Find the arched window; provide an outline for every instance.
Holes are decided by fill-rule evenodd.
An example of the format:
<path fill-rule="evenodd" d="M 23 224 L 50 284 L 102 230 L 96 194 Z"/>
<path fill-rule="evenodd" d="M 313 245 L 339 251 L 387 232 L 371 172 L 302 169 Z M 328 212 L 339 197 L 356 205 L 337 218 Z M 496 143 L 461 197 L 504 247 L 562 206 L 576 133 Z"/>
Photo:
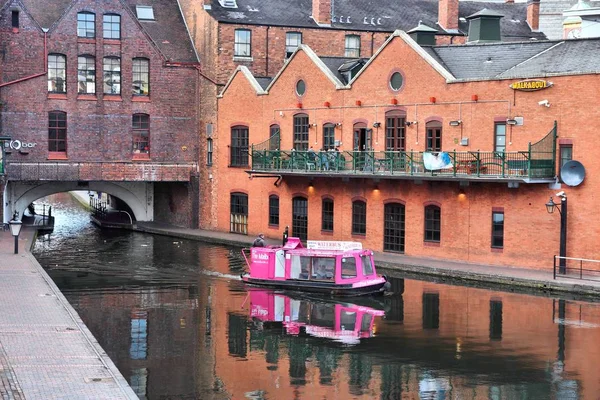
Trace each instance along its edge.
<path fill-rule="evenodd" d="M 121 19 L 120 15 L 114 14 L 104 14 L 103 19 L 103 38 L 108 39 L 119 40 L 121 36 L 120 34 L 121 26 Z"/>
<path fill-rule="evenodd" d="M 276 150 L 280 150 L 280 144 L 281 138 L 280 127 L 278 124 L 274 124 L 270 126 L 269 150 L 273 151 Z"/>
<path fill-rule="evenodd" d="M 48 54 L 48 70 L 47 74 L 48 78 L 48 92 L 53 93 L 66 93 L 66 56 L 62 54 Z"/>
<path fill-rule="evenodd" d="M 104 90 L 104 94 L 121 95 L 121 71 L 120 58 L 116 57 L 105 57 L 103 61 L 103 74 Z"/>
<path fill-rule="evenodd" d="M 437 152 L 441 151 L 442 147 L 442 123 L 439 121 L 431 121 L 426 123 L 426 151 Z"/>
<path fill-rule="evenodd" d="M 270 195 L 269 198 L 269 225 L 274 226 L 278 226 L 279 224 L 279 197 L 276 195 Z"/>
<path fill-rule="evenodd" d="M 134 156 L 148 157 L 149 153 L 149 138 L 150 120 L 148 114 L 133 114 L 132 122 L 133 140 L 133 152 Z"/>
<path fill-rule="evenodd" d="M 296 114 L 293 118 L 293 129 L 294 149 L 298 151 L 308 151 L 309 135 L 309 118 L 307 114 Z"/>
<path fill-rule="evenodd" d="M 133 75 L 132 84 L 133 95 L 144 96 L 149 96 L 149 60 L 145 58 L 134 58 L 133 60 L 132 71 Z"/>
<path fill-rule="evenodd" d="M 433 205 L 429 205 L 425 207 L 425 216 L 424 239 L 427 242 L 435 242 L 439 243 L 441 238 L 441 211 L 439 206 Z"/>
<path fill-rule="evenodd" d="M 389 203 L 384 205 L 384 251 L 404 252 L 405 248 L 405 206 L 400 203 Z"/>
<path fill-rule="evenodd" d="M 361 235 L 366 235 L 367 210 L 366 206 L 366 202 L 361 200 L 357 200 L 352 202 L 352 234 Z"/>
<path fill-rule="evenodd" d="M 307 241 L 308 223 L 308 201 L 305 197 L 301 196 L 297 196 L 292 199 L 292 235 L 299 238 L 303 241 Z"/>
<path fill-rule="evenodd" d="M 95 38 L 95 14 L 88 12 L 79 12 L 77 15 L 77 33 L 78 37 L 83 38 Z"/>
<path fill-rule="evenodd" d="M 96 74 L 95 57 L 88 55 L 83 55 L 78 57 L 78 94 L 96 94 Z"/>
<path fill-rule="evenodd" d="M 405 125 L 406 119 L 406 115 L 405 111 L 395 110 L 386 113 L 386 151 L 406 151 L 406 129 Z"/>
<path fill-rule="evenodd" d="M 247 236 L 248 230 L 248 195 L 244 193 L 231 193 L 230 198 L 230 232 L 235 233 L 246 234 Z"/>
<path fill-rule="evenodd" d="M 332 232 L 334 229 L 334 203 L 333 199 L 327 198 L 322 199 L 322 225 L 321 230 Z"/>
<path fill-rule="evenodd" d="M 65 112 L 59 111 L 51 111 L 49 114 L 48 147 L 48 151 L 52 153 L 66 153 L 67 147 L 67 116 Z"/>
<path fill-rule="evenodd" d="M 245 126 L 235 126 L 231 128 L 230 162 L 230 165 L 235 167 L 240 166 L 248 166 L 249 129 Z"/>

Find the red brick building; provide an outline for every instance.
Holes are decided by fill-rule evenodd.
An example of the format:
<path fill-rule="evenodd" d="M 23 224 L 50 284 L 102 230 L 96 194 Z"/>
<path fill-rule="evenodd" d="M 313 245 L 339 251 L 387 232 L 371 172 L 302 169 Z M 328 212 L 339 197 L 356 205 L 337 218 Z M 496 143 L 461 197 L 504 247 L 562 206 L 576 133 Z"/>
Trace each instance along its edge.
<path fill-rule="evenodd" d="M 302 46 L 272 80 L 256 79 L 246 67 L 239 67 L 226 86 L 219 101 L 219 130 L 215 136 L 213 185 L 221 200 L 212 204 L 213 223 L 220 230 L 252 235 L 262 232 L 277 239 L 289 224 L 292 235 L 315 239 L 359 240 L 374 250 L 397 252 L 412 256 L 539 268 L 551 268 L 553 255 L 559 253 L 559 213 L 548 214 L 545 205 L 550 197 L 563 190 L 569 198 L 567 256 L 600 259 L 596 243 L 598 220 L 586 210 L 594 210 L 596 179 L 594 174 L 597 157 L 583 149 L 592 147 L 595 136 L 595 105 L 588 99 L 594 96 L 600 83 L 595 74 L 594 40 L 552 42 L 548 41 L 449 46 L 420 46 L 406 34 L 398 30 L 349 81 L 332 58 L 320 58 L 307 46 Z M 584 181 L 574 187 L 556 182 L 562 165 L 573 158 L 580 161 L 588 171 Z"/>
<path fill-rule="evenodd" d="M 71 182 L 74 187 L 107 192 L 125 201 L 138 220 L 156 220 L 186 226 L 197 226 L 198 202 L 197 162 L 198 158 L 198 58 L 176 2 L 150 1 L 145 2 L 113 0 L 99 2 L 86 0 L 72 1 L 11 0 L 2 2 L 0 17 L 0 40 L 2 51 L 0 91 L 2 134 L 13 139 L 5 146 L 8 185 L 4 212 L 23 211 L 26 202 L 36 200 L 24 195 L 29 189 L 16 187 L 22 182 Z M 35 193 L 40 197 L 52 191 L 51 187 Z M 154 208 L 161 211 L 154 219 Z M 137 205 L 129 204 L 129 199 L 137 201 Z"/>
<path fill-rule="evenodd" d="M 258 2 L 254 0 L 179 0 L 182 10 L 202 63 L 201 98 L 200 164 L 208 168 L 201 168 L 200 179 L 202 198 L 208 201 L 201 203 L 201 226 L 210 229 L 216 216 L 208 205 L 218 201 L 218 195 L 211 182 L 215 172 L 212 168 L 213 139 L 211 134 L 218 129 L 216 97 L 237 66 L 246 66 L 256 77 L 273 77 L 301 42 L 306 44 L 321 56 L 368 59 L 397 28 L 408 31 L 422 23 L 436 30 L 437 43 L 465 43 L 469 27 L 468 17 L 485 9 L 492 11 L 504 16 L 501 20 L 501 39 L 505 41 L 542 39 L 546 37 L 537 31 L 538 0 L 527 4 L 510 2 L 503 3 L 449 0 L 415 0 L 408 2 L 385 2 L 378 5 L 363 0 L 342 2 L 310 0 L 289 1 L 265 0 Z"/>

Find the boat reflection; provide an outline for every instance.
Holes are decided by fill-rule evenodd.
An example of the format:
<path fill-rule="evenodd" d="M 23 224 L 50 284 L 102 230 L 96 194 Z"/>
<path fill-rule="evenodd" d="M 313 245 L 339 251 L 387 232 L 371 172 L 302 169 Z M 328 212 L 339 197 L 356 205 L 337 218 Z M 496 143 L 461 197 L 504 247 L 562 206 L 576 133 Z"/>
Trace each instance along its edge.
<path fill-rule="evenodd" d="M 250 303 L 250 315 L 259 330 L 282 328 L 286 334 L 297 336 L 310 336 L 328 339 L 348 345 L 356 345 L 363 339 L 373 337 L 376 332 L 376 317 L 383 317 L 385 313 L 383 309 L 343 302 L 337 302 L 332 300 L 296 297 L 291 297 L 290 295 L 268 290 L 253 289 L 249 291 Z"/>

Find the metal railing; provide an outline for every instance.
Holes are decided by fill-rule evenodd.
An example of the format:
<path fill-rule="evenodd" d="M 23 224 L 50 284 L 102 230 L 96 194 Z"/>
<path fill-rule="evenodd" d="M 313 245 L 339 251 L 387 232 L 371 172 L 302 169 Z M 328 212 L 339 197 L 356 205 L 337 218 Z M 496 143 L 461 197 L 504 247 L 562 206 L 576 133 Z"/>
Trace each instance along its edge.
<path fill-rule="evenodd" d="M 554 258 L 553 274 L 555 280 L 557 277 L 562 278 L 576 279 L 583 280 L 600 280 L 600 260 L 596 260 L 568 257 L 561 257 L 555 255 Z M 560 260 L 565 260 L 565 265 L 560 265 Z"/>
<path fill-rule="evenodd" d="M 423 157 L 428 152 L 412 151 L 325 151 L 321 152 L 305 151 L 259 150 L 252 148 L 252 170 L 268 172 L 313 172 L 331 174 L 337 174 L 408 176 L 455 176 L 518 178 L 553 178 L 555 174 L 554 169 L 554 156 L 551 152 L 543 154 L 534 154 L 530 151 L 507 152 L 457 151 L 429 153 L 436 157 L 445 154 L 449 161 L 438 169 L 428 169 Z"/>
<path fill-rule="evenodd" d="M 93 180 L 112 181 L 176 181 L 185 182 L 190 181 L 190 176 L 192 172 L 197 170 L 197 162 L 183 163 L 129 162 L 125 161 L 105 162 L 79 162 L 67 161 L 45 162 L 17 162 L 7 161 L 6 166 L 6 178 L 13 181 L 36 181 L 40 180 L 69 181 L 89 181 Z"/>

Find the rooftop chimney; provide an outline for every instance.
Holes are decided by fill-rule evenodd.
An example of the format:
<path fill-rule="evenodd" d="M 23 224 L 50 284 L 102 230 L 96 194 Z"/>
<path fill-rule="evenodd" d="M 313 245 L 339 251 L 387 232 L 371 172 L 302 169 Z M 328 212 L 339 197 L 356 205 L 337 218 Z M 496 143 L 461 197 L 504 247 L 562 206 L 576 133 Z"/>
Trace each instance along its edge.
<path fill-rule="evenodd" d="M 484 9 L 476 13 L 465 18 L 470 21 L 469 22 L 468 42 L 484 43 L 485 42 L 494 42 L 501 41 L 500 19 L 504 16 L 488 9 Z"/>
<path fill-rule="evenodd" d="M 540 0 L 527 0 L 527 21 L 530 27 L 534 31 L 539 31 L 539 22 L 540 4 Z"/>
<path fill-rule="evenodd" d="M 447 31 L 452 30 L 458 30 L 459 3 L 459 0 L 439 0 L 438 13 L 438 23 L 443 29 Z"/>
<path fill-rule="evenodd" d="M 438 31 L 423 24 L 420 20 L 418 26 L 414 28 L 407 32 L 414 41 L 421 46 L 426 45 L 430 45 L 432 46 L 436 44 L 436 40 L 435 36 Z"/>
<path fill-rule="evenodd" d="M 312 0 L 312 18 L 320 25 L 331 25 L 332 5 L 333 0 Z"/>

